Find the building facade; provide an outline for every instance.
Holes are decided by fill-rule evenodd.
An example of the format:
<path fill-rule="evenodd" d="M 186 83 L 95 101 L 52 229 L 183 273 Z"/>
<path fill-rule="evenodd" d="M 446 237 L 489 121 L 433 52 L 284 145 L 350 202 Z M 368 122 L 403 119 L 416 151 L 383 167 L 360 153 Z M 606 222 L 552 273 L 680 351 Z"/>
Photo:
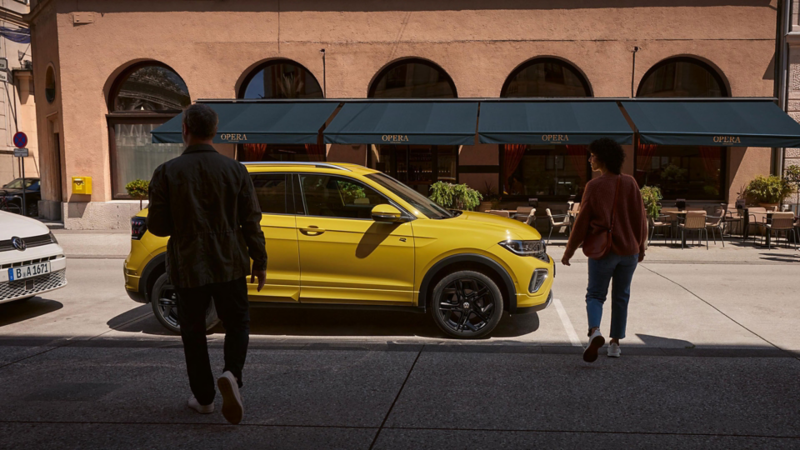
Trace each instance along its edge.
<path fill-rule="evenodd" d="M 181 144 L 153 144 L 149 132 L 197 99 L 272 98 L 411 98 L 674 97 L 678 98 L 775 97 L 778 1 L 753 2 L 677 1 L 650 6 L 599 0 L 461 2 L 456 0 L 404 1 L 245 0 L 222 2 L 163 0 L 156 2 L 38 0 L 27 17 L 32 31 L 38 135 L 43 188 L 40 215 L 64 221 L 66 228 L 125 228 L 140 204 L 128 198 L 123 186 L 136 178 L 148 179 L 156 165 L 181 153 Z M 585 149 L 567 145 L 405 145 L 401 142 L 384 145 L 340 145 L 218 144 L 218 151 L 240 160 L 320 160 L 359 163 L 382 170 L 424 192 L 433 181 L 464 182 L 486 193 L 502 194 L 504 203 L 522 202 L 531 197 L 563 205 L 590 178 Z M 660 185 L 666 198 L 709 203 L 733 203 L 742 186 L 757 175 L 773 171 L 773 153 L 769 148 L 628 145 L 624 172 L 634 174 L 642 184 Z M 71 177 L 92 177 L 92 194 L 74 194 Z"/>
<path fill-rule="evenodd" d="M 32 61 L 30 32 L 22 17 L 30 11 L 28 0 L 0 0 L 0 56 L 8 61 L 7 81 L 0 83 L 0 187 L 21 176 L 22 168 L 20 159 L 13 156 L 14 145 L 12 136 L 18 131 L 23 131 L 28 137 L 29 157 L 24 159 L 26 177 L 39 177 L 38 146 L 38 134 L 36 128 L 36 113 L 34 97 Z"/>

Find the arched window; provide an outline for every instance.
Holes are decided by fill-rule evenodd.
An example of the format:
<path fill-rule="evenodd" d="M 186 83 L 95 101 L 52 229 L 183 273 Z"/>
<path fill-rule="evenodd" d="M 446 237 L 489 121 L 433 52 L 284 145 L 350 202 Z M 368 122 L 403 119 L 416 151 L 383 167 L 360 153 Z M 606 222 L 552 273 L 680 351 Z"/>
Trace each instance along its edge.
<path fill-rule="evenodd" d="M 427 196 L 431 184 L 437 181 L 444 181 L 454 183 L 458 182 L 458 147 L 451 145 L 382 145 L 372 145 L 369 153 L 369 166 L 396 178 Z M 457 98 L 456 86 L 449 75 L 439 66 L 431 62 L 420 59 L 405 59 L 389 65 L 378 74 L 369 88 L 368 98 Z"/>
<path fill-rule="evenodd" d="M 455 86 L 450 76 L 440 67 L 430 62 L 419 59 L 412 59 L 399 61 L 385 68 L 375 79 L 369 89 L 368 97 L 373 98 L 456 98 L 457 94 Z"/>
<path fill-rule="evenodd" d="M 521 65 L 508 77 L 501 91 L 501 97 L 515 98 L 520 97 L 591 97 L 592 93 L 587 80 L 576 68 L 564 61 L 553 58 L 537 58 Z"/>
<path fill-rule="evenodd" d="M 289 60 L 273 60 L 260 65 L 253 69 L 244 80 L 240 89 L 239 98 L 252 99 L 315 99 L 324 97 L 322 89 L 314 75 L 301 65 Z M 243 144 L 238 149 L 237 154 L 239 161 L 326 161 L 326 146 L 313 144 Z"/>
<path fill-rule="evenodd" d="M 252 99 L 285 99 L 289 98 L 306 99 L 323 98 L 322 88 L 315 77 L 306 68 L 299 64 L 288 60 L 273 60 L 260 65 L 251 71 L 242 84 L 239 94 L 239 98 Z"/>
<path fill-rule="evenodd" d="M 679 97 L 683 98 L 696 97 L 710 98 L 715 97 L 725 97 L 729 95 L 721 77 L 711 66 L 697 59 L 685 57 L 667 59 L 657 64 L 648 71 L 643 78 L 638 88 L 637 97 Z"/>
<path fill-rule="evenodd" d="M 192 102 L 185 82 L 174 70 L 154 60 L 134 65 L 122 72 L 113 83 L 108 100 L 109 113 L 107 117 L 111 159 L 112 193 L 115 199 L 130 198 L 125 188 L 126 184 L 137 179 L 150 180 L 153 172 L 158 165 L 179 155 L 183 148 L 183 144 L 153 144 L 150 132 L 179 113 Z"/>
<path fill-rule="evenodd" d="M 665 199 L 712 200 L 721 200 L 725 199 L 724 184 L 727 176 L 726 147 L 675 146 L 638 144 L 636 149 L 635 166 L 635 176 L 639 184 L 659 187 Z M 709 98 L 728 97 L 729 93 L 720 74 L 706 63 L 694 58 L 680 57 L 665 60 L 657 64 L 646 73 L 639 86 L 637 97 L 666 98 Z"/>
<path fill-rule="evenodd" d="M 501 188 L 504 195 L 526 199 L 532 197 L 555 200 L 567 199 L 571 196 L 579 197 L 585 184 L 591 178 L 586 145 L 535 145 L 515 144 L 501 146 Z M 501 91 L 501 97 L 517 98 L 522 97 L 592 97 L 588 81 L 576 68 L 564 61 L 554 58 L 537 58 L 522 64 L 509 75 Z"/>

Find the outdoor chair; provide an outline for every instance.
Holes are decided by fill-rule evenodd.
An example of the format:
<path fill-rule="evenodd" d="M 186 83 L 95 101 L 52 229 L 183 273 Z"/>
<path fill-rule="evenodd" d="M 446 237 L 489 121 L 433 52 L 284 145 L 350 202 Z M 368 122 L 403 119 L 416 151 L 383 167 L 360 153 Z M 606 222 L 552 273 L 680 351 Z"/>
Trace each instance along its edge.
<path fill-rule="evenodd" d="M 708 248 L 708 231 L 706 225 L 706 219 L 707 213 L 704 211 L 691 211 L 686 213 L 686 217 L 684 221 L 677 226 L 681 231 L 682 249 L 684 248 L 685 240 L 685 233 L 688 231 L 698 231 L 698 240 L 700 240 L 700 235 L 705 232 L 707 250 Z"/>
<path fill-rule="evenodd" d="M 761 229 L 767 220 L 767 209 L 763 207 L 749 207 L 749 220 L 750 226 L 756 225 L 758 232 L 762 231 Z M 751 233 L 753 237 L 753 241 L 755 245 L 756 233 Z"/>
<path fill-rule="evenodd" d="M 714 242 L 716 245 L 716 232 L 719 231 L 720 235 L 720 239 L 722 242 L 723 249 L 725 245 L 724 240 L 724 230 L 725 220 L 727 208 L 723 206 L 715 206 L 711 215 L 707 215 L 706 220 L 707 220 L 706 227 L 711 229 Z"/>
<path fill-rule="evenodd" d="M 743 234 L 744 219 L 743 210 L 737 209 L 735 204 L 728 204 L 726 208 L 726 213 L 723 219 L 723 223 L 725 224 L 725 230 L 726 228 L 730 237 L 734 232 Z"/>
<path fill-rule="evenodd" d="M 530 226 L 534 226 L 535 217 L 536 209 L 532 207 L 528 206 L 519 206 L 513 216 L 514 219 L 525 223 Z"/>
<path fill-rule="evenodd" d="M 667 232 L 669 231 L 671 236 L 671 232 L 673 224 L 672 222 L 668 221 L 669 215 L 663 214 L 659 214 L 658 218 L 654 219 L 648 219 L 650 223 L 650 233 L 647 245 L 649 248 L 649 244 L 653 237 L 657 228 L 666 228 L 666 230 L 662 231 L 662 235 L 664 238 L 664 242 L 666 246 L 667 240 Z"/>
<path fill-rule="evenodd" d="M 567 236 L 569 236 L 572 227 L 569 214 L 560 214 L 552 215 L 550 208 L 546 208 L 546 214 L 549 220 L 550 227 L 548 239 L 547 244 L 550 244 L 551 237 L 554 229 L 558 227 L 566 227 L 567 232 Z"/>
<path fill-rule="evenodd" d="M 509 211 L 501 210 L 487 210 L 486 212 L 490 214 L 492 214 L 507 218 L 509 218 Z"/>
<path fill-rule="evenodd" d="M 771 249 L 771 237 L 773 231 L 779 232 L 783 232 L 786 239 L 786 243 L 788 246 L 789 238 L 789 233 L 792 233 L 795 242 L 796 243 L 798 236 L 797 231 L 795 228 L 795 218 L 793 213 L 789 212 L 777 212 L 772 215 L 771 223 L 764 223 L 763 225 L 765 229 L 769 244 L 768 249 Z M 795 249 L 798 246 L 795 244 Z"/>

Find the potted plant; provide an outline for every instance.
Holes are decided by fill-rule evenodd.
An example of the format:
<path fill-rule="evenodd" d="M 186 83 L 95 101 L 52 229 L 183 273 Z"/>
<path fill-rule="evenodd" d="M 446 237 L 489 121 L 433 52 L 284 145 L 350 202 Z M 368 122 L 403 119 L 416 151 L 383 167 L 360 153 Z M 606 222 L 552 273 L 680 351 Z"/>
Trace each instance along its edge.
<path fill-rule="evenodd" d="M 494 188 L 487 182 L 485 184 L 485 188 L 481 194 L 483 198 L 478 208 L 478 211 L 483 212 L 492 209 L 497 209 L 502 198 L 499 194 L 495 192 Z"/>
<path fill-rule="evenodd" d="M 773 208 L 779 206 L 786 197 L 790 195 L 795 190 L 788 180 L 775 176 L 758 176 L 746 186 L 744 193 L 746 197 L 751 201 L 757 203 L 761 206 L 767 208 Z"/>
<path fill-rule="evenodd" d="M 660 188 L 653 186 L 644 186 L 640 189 L 648 219 L 652 221 L 658 218 L 661 211 L 661 206 L 659 202 L 663 199 Z"/>
<path fill-rule="evenodd" d="M 479 205 L 483 197 L 477 190 L 471 188 L 465 184 L 460 184 L 456 185 L 444 182 L 437 182 L 432 184 L 430 188 L 431 194 L 429 198 L 436 203 L 444 208 L 449 209 L 466 210 L 470 211 Z"/>
<path fill-rule="evenodd" d="M 794 165 L 790 165 L 785 171 L 784 179 L 791 185 L 792 185 L 796 193 L 795 206 L 794 204 L 795 214 L 800 213 L 800 166 Z"/>
<path fill-rule="evenodd" d="M 140 211 L 143 207 L 142 205 L 144 199 L 148 198 L 149 190 L 149 181 L 137 179 L 126 184 L 125 188 L 129 195 L 134 199 L 138 199 L 140 202 Z"/>

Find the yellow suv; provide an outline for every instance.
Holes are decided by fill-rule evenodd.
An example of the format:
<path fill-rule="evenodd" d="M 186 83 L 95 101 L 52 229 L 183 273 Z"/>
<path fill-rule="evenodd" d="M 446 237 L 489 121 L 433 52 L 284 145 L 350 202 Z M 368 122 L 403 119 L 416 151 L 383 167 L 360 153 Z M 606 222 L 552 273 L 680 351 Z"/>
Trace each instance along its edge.
<path fill-rule="evenodd" d="M 484 213 L 446 210 L 411 188 L 380 172 L 352 164 L 282 162 L 247 164 L 263 213 L 261 224 L 269 258 L 265 288 L 259 292 L 249 284 L 250 303 L 270 306 L 385 308 L 427 312 L 445 333 L 455 338 L 476 338 L 486 336 L 496 327 L 504 311 L 513 314 L 536 311 L 546 308 L 552 300 L 554 265 L 538 232 L 525 223 Z M 132 247 L 124 266 L 126 289 L 133 300 L 151 303 L 156 317 L 166 328 L 179 332 L 175 292 L 165 273 L 166 238 L 156 237 L 146 231 L 146 209 L 132 219 Z M 209 329 L 217 320 L 212 306 L 207 317 Z"/>

